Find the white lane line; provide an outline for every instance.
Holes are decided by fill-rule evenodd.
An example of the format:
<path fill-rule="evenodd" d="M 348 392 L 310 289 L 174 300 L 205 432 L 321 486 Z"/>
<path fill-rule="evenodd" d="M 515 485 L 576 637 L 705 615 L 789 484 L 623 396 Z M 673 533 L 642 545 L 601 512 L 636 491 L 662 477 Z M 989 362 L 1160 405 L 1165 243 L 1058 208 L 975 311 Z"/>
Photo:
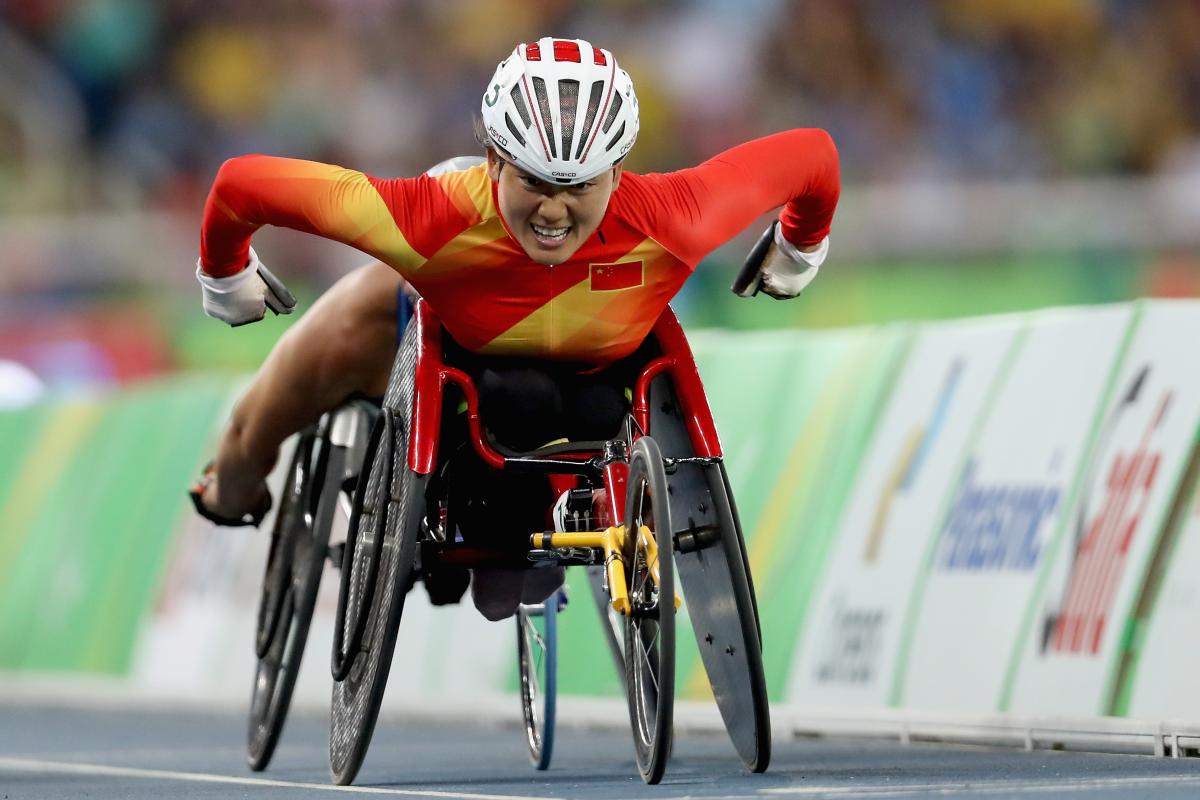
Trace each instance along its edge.
<path fill-rule="evenodd" d="M 1058 781 L 1039 780 L 1035 781 L 1008 780 L 1000 782 L 960 782 L 933 784 L 881 784 L 854 786 L 843 784 L 832 786 L 775 787 L 758 790 L 760 795 L 789 796 L 839 796 L 876 798 L 962 794 L 980 795 L 1058 792 L 1077 792 L 1164 785 L 1185 787 L 1200 785 L 1200 778 L 1184 775 L 1072 779 Z"/>
<path fill-rule="evenodd" d="M 147 769 L 93 764 L 51 761 L 23 758 L 0 757 L 0 770 L 28 772 L 46 772 L 140 778 L 282 788 L 302 789 L 412 797 L 452 798 L 456 800 L 565 800 L 562 798 L 542 796 L 489 794 L 426 790 L 347 786 L 220 775 L 216 774 Z"/>

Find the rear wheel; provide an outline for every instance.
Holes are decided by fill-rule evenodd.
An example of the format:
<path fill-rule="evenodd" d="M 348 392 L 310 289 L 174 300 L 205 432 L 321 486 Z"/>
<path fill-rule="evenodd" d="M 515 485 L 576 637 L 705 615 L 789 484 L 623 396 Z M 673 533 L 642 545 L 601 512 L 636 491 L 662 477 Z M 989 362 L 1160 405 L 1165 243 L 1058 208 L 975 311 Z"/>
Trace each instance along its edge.
<path fill-rule="evenodd" d="M 675 669 L 675 600 L 671 523 L 666 477 L 661 453 L 653 439 L 644 436 L 634 444 L 629 467 L 625 522 L 626 536 L 624 557 L 630 608 L 625 625 L 624 663 L 626 690 L 639 772 L 646 783 L 655 784 L 662 780 L 671 748 Z"/>
<path fill-rule="evenodd" d="M 408 469 L 406 461 L 408 433 L 404 426 L 397 424 L 392 410 L 385 408 L 375 424 L 358 484 L 344 556 L 333 653 L 335 680 L 332 695 L 330 738 L 330 767 L 332 779 L 343 786 L 354 781 L 369 746 L 385 689 L 406 594 L 411 585 L 423 507 L 425 478 Z"/>
<path fill-rule="evenodd" d="M 302 433 L 289 468 L 287 482 L 276 518 L 260 602 L 256 640 L 257 664 L 250 705 L 247 762 L 251 769 L 259 772 L 268 766 L 284 725 L 301 663 L 323 568 L 345 452 L 341 447 L 326 451 L 327 444 L 310 430 Z"/>
<path fill-rule="evenodd" d="M 541 605 L 520 606 L 516 615 L 518 655 L 522 707 L 525 733 L 531 761 L 537 770 L 547 770 L 552 756 L 556 714 L 557 618 L 560 602 L 560 593 L 556 592 Z"/>

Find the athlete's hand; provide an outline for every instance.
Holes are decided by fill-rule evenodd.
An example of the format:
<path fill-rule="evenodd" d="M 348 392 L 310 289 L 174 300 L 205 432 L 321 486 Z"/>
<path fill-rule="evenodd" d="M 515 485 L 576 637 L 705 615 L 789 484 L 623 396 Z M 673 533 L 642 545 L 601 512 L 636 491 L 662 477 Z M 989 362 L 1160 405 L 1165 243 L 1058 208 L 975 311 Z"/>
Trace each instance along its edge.
<path fill-rule="evenodd" d="M 814 248 L 803 250 L 785 240 L 776 226 L 774 243 L 764 260 L 762 271 L 760 290 L 776 299 L 788 299 L 796 297 L 816 276 L 828 252 L 829 244 L 828 237 Z"/>
<path fill-rule="evenodd" d="M 249 264 L 240 273 L 217 279 L 205 273 L 198 262 L 196 276 L 202 288 L 202 303 L 205 313 L 234 327 L 259 321 L 264 317 L 267 309 L 276 314 L 291 314 L 296 304 L 296 299 L 291 293 L 260 261 L 255 251 L 251 247 Z"/>

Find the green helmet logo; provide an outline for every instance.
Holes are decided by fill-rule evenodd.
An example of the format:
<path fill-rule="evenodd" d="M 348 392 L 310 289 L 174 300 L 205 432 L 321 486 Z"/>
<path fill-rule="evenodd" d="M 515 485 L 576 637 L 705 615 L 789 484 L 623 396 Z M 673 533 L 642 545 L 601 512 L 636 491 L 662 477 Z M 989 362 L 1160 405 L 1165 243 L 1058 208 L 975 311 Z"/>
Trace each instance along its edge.
<path fill-rule="evenodd" d="M 501 86 L 499 83 L 495 83 L 492 88 L 493 92 L 489 95 L 485 94 L 484 101 L 488 107 L 493 107 L 498 102 Z"/>

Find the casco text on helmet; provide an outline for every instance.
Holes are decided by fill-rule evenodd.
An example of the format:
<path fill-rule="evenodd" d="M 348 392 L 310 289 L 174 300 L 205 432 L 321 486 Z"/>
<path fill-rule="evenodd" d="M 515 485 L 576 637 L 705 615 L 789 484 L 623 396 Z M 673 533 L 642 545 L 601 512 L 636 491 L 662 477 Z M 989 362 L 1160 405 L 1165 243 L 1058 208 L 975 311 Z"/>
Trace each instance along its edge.
<path fill-rule="evenodd" d="M 618 163 L 634 144 L 639 128 L 638 103 L 629 74 L 620 68 L 612 54 L 585 41 L 545 37 L 533 44 L 520 44 L 498 67 L 482 99 L 482 117 L 490 143 L 524 170 L 550 183 L 571 184 L 587 181 Z"/>

